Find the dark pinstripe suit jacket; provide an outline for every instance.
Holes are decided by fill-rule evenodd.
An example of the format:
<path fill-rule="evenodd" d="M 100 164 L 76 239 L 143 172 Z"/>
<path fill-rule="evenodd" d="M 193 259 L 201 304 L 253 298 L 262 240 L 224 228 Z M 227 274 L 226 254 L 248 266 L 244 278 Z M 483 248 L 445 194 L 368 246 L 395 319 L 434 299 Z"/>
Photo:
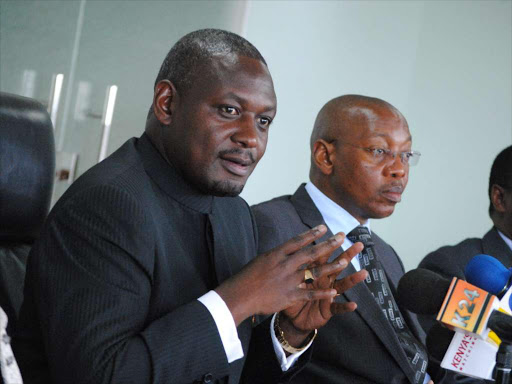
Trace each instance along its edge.
<path fill-rule="evenodd" d="M 228 364 L 221 340 L 214 321 L 207 309 L 196 299 L 212 288 L 212 268 L 215 272 L 214 280 L 220 282 L 239 271 L 256 253 L 256 233 L 249 207 L 241 198 L 219 198 L 198 193 L 181 178 L 173 167 L 169 166 L 154 148 L 146 135 L 138 139 L 131 139 L 106 160 L 94 167 L 76 181 L 53 209 L 29 258 L 24 301 L 14 342 L 15 352 L 27 383 L 51 382 L 60 384 L 99 383 L 141 384 L 146 383 L 239 382 L 245 358 Z M 282 373 L 273 352 L 267 323 L 253 329 L 249 319 L 237 328 L 247 359 L 244 381 L 269 383 Z M 210 261 L 205 231 L 208 217 L 213 229 L 214 261 Z M 248 352 L 251 333 L 255 341 Z"/>
<path fill-rule="evenodd" d="M 394 331 L 384 316 L 367 287 L 363 284 L 359 284 L 339 297 L 340 301 L 354 301 L 359 305 L 355 312 L 334 317 L 319 331 L 317 340 L 314 344 L 312 361 L 293 381 L 293 383 L 323 383 L 327 384 L 356 383 L 373 383 L 392 384 L 413 382 L 414 374 Z M 296 235 L 323 222 L 322 217 L 302 184 L 294 195 L 280 197 L 252 207 L 258 227 L 259 239 L 259 252 L 263 252 Z M 392 248 L 376 235 L 372 234 L 378 254 L 387 275 L 391 289 L 395 295 L 398 282 L 405 270 L 399 258 Z M 415 315 L 401 309 L 403 316 L 414 335 L 423 342 L 425 336 L 418 323 Z M 354 267 L 350 264 L 340 277 L 356 272 Z M 332 235 L 330 230 L 319 242 Z M 330 259 L 338 256 L 341 251 L 337 251 Z"/>

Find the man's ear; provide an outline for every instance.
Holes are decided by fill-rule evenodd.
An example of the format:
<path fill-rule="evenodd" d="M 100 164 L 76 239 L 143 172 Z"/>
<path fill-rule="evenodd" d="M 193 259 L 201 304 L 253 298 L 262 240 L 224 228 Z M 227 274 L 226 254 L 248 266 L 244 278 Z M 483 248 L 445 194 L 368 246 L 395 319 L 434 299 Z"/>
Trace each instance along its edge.
<path fill-rule="evenodd" d="M 153 107 L 153 111 L 156 118 L 164 125 L 168 125 L 171 123 L 176 106 L 179 100 L 179 96 L 173 83 L 168 80 L 161 80 L 156 84 L 154 92 Z"/>
<path fill-rule="evenodd" d="M 504 188 L 500 186 L 497 184 L 493 184 L 491 188 L 491 195 L 490 193 L 491 202 L 493 205 L 496 212 L 503 213 L 506 211 L 505 192 Z"/>
<path fill-rule="evenodd" d="M 334 151 L 334 144 L 326 141 L 322 139 L 318 139 L 314 144 L 312 153 L 313 161 L 318 169 L 325 175 L 330 175 L 333 171 L 333 162 L 335 154 Z"/>

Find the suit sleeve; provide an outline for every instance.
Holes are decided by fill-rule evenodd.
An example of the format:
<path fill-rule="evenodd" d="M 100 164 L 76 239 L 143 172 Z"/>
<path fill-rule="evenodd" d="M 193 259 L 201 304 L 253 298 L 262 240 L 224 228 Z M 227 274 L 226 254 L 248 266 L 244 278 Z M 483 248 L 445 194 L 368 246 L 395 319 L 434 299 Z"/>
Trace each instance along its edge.
<path fill-rule="evenodd" d="M 272 316 L 256 316 L 257 325 L 253 330 L 246 361 L 240 382 L 244 384 L 258 384 L 285 383 L 290 381 L 297 373 L 301 371 L 310 360 L 312 355 L 313 345 L 293 364 L 288 371 L 283 372 L 278 359 L 275 353 L 270 333 L 271 332 L 270 325 Z M 277 231 L 272 227 L 272 223 L 268 221 L 270 217 L 264 214 L 262 210 L 251 208 L 250 211 L 259 255 L 270 250 L 281 244 L 284 240 L 280 242 L 276 237 Z"/>
<path fill-rule="evenodd" d="M 260 208 L 259 206 L 253 206 L 251 209 L 256 223 L 258 239 L 257 245 L 258 247 L 258 255 L 269 251 L 287 241 L 290 238 L 285 238 L 278 222 L 279 218 L 279 214 L 275 215 L 269 214 L 267 209 Z"/>
<path fill-rule="evenodd" d="M 242 384 L 261 384 L 286 383 L 290 381 L 295 375 L 301 371 L 311 358 L 314 345 L 309 348 L 298 358 L 288 371 L 283 372 L 276 356 L 270 335 L 271 330 L 270 327 L 272 315 L 259 324 L 253 330 L 246 361 L 240 382 Z"/>
<path fill-rule="evenodd" d="M 464 271 L 460 265 L 456 262 L 452 262 L 451 253 L 444 252 L 446 247 L 443 247 L 427 255 L 420 263 L 418 267 L 428 269 L 450 279 L 454 277 L 465 279 Z"/>
<path fill-rule="evenodd" d="M 153 279 L 155 264 L 154 226 L 146 210 L 127 192 L 116 188 L 103 186 L 85 189 L 66 201 L 53 215 L 31 259 L 34 263 L 35 274 L 31 276 L 30 287 L 26 292 L 31 295 L 40 321 L 43 341 L 53 383 L 95 383 L 190 383 L 209 374 L 215 378 L 227 376 L 230 368 L 214 321 L 207 309 L 197 299 L 173 310 L 155 321 L 147 322 L 150 305 L 159 305 L 152 302 Z"/>

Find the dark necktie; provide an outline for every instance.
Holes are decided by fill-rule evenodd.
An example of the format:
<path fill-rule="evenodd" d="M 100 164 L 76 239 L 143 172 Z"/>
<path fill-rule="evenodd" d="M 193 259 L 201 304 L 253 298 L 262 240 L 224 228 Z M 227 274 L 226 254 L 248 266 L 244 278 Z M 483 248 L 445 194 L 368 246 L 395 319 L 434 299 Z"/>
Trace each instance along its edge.
<path fill-rule="evenodd" d="M 390 289 L 385 273 L 375 251 L 373 242 L 370 234 L 367 228 L 363 226 L 358 226 L 347 235 L 347 238 L 354 243 L 359 242 L 363 243 L 364 247 L 363 251 L 359 255 L 360 266 L 368 271 L 368 276 L 365 282 L 368 288 L 374 297 L 382 312 L 395 331 L 402 347 L 412 367 L 415 371 L 415 383 L 422 384 L 425 378 L 427 363 L 427 354 L 425 349 L 421 344 L 413 335 L 409 329 L 402 316 Z"/>

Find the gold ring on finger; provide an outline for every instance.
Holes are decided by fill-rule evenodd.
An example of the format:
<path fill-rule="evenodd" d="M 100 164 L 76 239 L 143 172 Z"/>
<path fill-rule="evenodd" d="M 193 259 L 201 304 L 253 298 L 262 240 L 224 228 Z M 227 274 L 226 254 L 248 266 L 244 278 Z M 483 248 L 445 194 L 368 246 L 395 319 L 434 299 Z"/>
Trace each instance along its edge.
<path fill-rule="evenodd" d="M 305 269 L 304 272 L 305 272 L 304 281 L 305 283 L 309 284 L 313 283 L 313 282 L 315 279 L 310 269 Z"/>

